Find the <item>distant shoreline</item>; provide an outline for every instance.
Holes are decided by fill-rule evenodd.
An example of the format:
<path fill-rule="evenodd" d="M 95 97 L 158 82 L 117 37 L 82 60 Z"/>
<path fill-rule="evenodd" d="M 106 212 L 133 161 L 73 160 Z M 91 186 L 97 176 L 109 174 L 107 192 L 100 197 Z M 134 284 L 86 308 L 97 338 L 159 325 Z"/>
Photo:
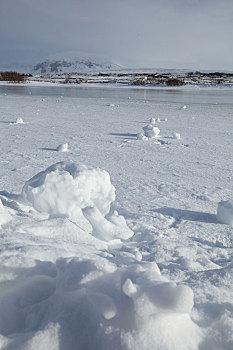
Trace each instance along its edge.
<path fill-rule="evenodd" d="M 25 81 L 19 83 L 0 80 L 0 84 L 3 85 L 16 84 L 28 86 L 60 86 L 64 87 L 91 86 L 127 87 L 140 88 L 138 87 L 149 88 L 160 88 L 195 87 L 224 87 L 229 88 L 233 87 L 233 73 L 227 73 L 215 72 L 207 73 L 201 72 L 175 73 L 144 73 L 115 71 L 113 72 L 85 73 L 63 73 L 43 74 L 25 75 Z"/>

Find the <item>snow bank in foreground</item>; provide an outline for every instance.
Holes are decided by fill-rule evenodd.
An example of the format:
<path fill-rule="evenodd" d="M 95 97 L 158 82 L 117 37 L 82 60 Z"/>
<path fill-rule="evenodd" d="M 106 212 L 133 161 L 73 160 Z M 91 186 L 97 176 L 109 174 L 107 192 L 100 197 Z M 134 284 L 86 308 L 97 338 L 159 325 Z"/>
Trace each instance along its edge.
<path fill-rule="evenodd" d="M 178 286 L 162 277 L 157 266 L 154 262 L 146 263 L 135 262 L 130 265 L 118 268 L 109 259 L 118 251 L 108 252 L 109 260 L 105 258 L 98 263 L 94 260 L 73 258 L 59 259 L 55 264 L 39 263 L 32 269 L 35 275 L 17 279 L 8 283 L 0 294 L 1 313 L 0 318 L 0 332 L 4 335 L 11 336 L 2 338 L 2 344 L 9 344 L 1 348 L 7 350 L 36 350 L 40 349 L 65 350 L 92 350 L 96 349 L 103 350 L 108 349 L 123 350 L 149 350 L 153 349 L 168 350 L 197 350 L 201 338 L 201 334 L 198 326 L 194 324 L 189 315 L 193 305 L 193 294 L 190 288 L 185 286 Z"/>
<path fill-rule="evenodd" d="M 225 201 L 221 201 L 218 205 L 217 212 L 217 220 L 222 223 L 226 224 L 232 227 L 233 227 L 233 201 L 229 200 Z"/>

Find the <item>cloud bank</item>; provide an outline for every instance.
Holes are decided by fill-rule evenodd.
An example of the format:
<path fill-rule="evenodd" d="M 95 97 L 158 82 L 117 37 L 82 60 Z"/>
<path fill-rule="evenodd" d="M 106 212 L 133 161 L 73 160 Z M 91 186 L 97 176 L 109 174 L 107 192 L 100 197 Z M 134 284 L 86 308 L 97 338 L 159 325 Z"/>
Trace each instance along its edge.
<path fill-rule="evenodd" d="M 0 65 L 8 63 L 36 63 L 48 55 L 63 51 L 79 51 L 97 54 L 104 54 L 127 66 L 136 67 L 188 68 L 233 70 L 232 58 L 233 50 L 232 43 L 233 21 L 233 2 L 229 0 L 218 1 L 214 0 L 125 0 L 65 0 L 0 0 L 0 40 L 1 44 L 0 59 Z"/>

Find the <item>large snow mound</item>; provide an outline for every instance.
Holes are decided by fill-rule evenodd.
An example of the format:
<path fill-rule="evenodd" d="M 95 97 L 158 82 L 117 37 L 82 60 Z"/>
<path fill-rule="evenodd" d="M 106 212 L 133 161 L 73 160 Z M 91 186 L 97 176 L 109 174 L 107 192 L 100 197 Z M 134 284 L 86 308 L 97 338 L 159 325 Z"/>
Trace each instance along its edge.
<path fill-rule="evenodd" d="M 34 207 L 37 211 L 48 214 L 51 216 L 61 216 L 74 217 L 79 213 L 81 209 L 89 206 L 96 207 L 104 215 L 109 212 L 111 203 L 115 200 L 115 188 L 111 183 L 109 174 L 105 171 L 97 168 L 88 167 L 82 164 L 78 165 L 71 162 L 59 162 L 42 171 L 26 182 L 22 190 L 22 196 L 26 202 Z"/>
<path fill-rule="evenodd" d="M 111 182 L 109 174 L 104 170 L 97 168 L 88 167 L 82 164 L 77 165 L 71 162 L 61 162 L 53 165 L 36 175 L 25 183 L 21 195 L 25 203 L 31 206 L 39 212 L 47 214 L 51 218 L 67 217 L 73 220 L 85 231 L 89 232 L 97 238 L 104 241 L 108 241 L 116 239 L 129 239 L 134 233 L 128 226 L 123 216 L 120 216 L 116 210 L 114 213 L 109 213 L 111 204 L 115 199 L 115 189 Z M 107 219 L 105 214 L 109 214 Z"/>

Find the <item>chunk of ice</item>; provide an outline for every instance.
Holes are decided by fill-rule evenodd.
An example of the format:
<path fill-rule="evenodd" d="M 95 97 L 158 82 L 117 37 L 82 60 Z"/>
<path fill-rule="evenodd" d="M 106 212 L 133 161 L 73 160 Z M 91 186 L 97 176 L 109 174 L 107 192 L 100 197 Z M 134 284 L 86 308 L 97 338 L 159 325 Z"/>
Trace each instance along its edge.
<path fill-rule="evenodd" d="M 217 214 L 217 220 L 222 223 L 226 224 L 232 227 L 233 227 L 233 202 L 232 200 L 228 200 L 226 201 L 222 201 L 218 203 Z"/>
<path fill-rule="evenodd" d="M 172 134 L 174 139 L 180 140 L 181 139 L 181 135 L 179 133 L 175 132 L 172 133 L 174 134 Z"/>
<path fill-rule="evenodd" d="M 67 152 L 68 150 L 68 143 L 63 143 L 65 144 L 61 144 L 57 147 L 57 151 L 62 152 Z"/>

